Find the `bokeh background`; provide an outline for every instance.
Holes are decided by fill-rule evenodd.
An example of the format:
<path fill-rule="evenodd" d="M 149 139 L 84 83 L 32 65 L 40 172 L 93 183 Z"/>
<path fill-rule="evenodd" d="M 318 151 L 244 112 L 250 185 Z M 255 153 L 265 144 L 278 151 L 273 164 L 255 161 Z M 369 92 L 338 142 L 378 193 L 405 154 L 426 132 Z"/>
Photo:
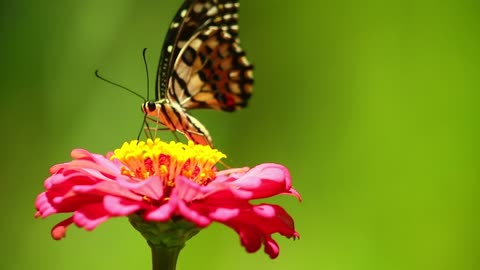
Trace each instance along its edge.
<path fill-rule="evenodd" d="M 229 155 L 228 163 L 234 166 L 254 165 L 263 162 L 278 162 L 290 167 L 295 187 L 304 195 L 301 203 L 290 197 L 276 198 L 268 201 L 282 204 L 294 217 L 302 239 L 295 241 L 276 236 L 282 250 L 278 259 L 270 260 L 262 251 L 247 255 L 233 230 L 214 224 L 189 242 L 179 257 L 178 269 L 320 269 L 324 270 L 385 269 L 480 269 L 479 242 L 479 176 L 480 2 L 456 0 L 379 1 L 329 0 L 263 1 L 241 0 L 240 20 L 242 44 L 255 68 L 254 94 L 247 109 L 233 113 L 210 111 L 192 112 L 209 128 L 217 147 Z M 0 269 L 150 269 L 149 248 L 125 218 L 112 219 L 90 233 L 72 226 L 62 242 L 50 239 L 50 228 L 66 216 L 54 216 L 44 220 L 34 220 L 34 199 L 42 190 L 50 165 L 70 160 L 69 150 L 79 147 L 103 154 L 136 137 L 141 124 L 140 99 L 94 77 L 93 72 L 98 68 L 104 76 L 146 95 L 146 78 L 140 51 L 147 46 L 150 74 L 155 73 L 163 36 L 181 0 L 147 1 L 122 0 L 46 1 L 2 1 L 0 6 L 2 167 L 0 204 L 2 208 Z M 162 137 L 172 139 L 166 131 Z"/>

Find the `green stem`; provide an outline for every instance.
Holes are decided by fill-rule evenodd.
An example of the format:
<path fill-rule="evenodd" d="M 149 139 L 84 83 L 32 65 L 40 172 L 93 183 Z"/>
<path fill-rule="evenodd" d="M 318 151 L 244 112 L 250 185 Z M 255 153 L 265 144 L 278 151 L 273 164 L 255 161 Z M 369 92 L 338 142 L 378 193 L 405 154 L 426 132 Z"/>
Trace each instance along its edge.
<path fill-rule="evenodd" d="M 152 270 L 175 270 L 178 256 L 183 246 L 171 247 L 160 246 L 160 245 L 149 244 L 151 249 L 152 259 Z"/>

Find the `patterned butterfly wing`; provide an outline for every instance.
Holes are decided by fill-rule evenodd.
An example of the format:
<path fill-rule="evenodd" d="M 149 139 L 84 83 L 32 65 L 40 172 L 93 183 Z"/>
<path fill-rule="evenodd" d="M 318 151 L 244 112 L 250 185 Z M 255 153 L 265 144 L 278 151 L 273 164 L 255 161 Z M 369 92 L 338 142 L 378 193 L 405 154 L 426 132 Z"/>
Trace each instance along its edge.
<path fill-rule="evenodd" d="M 181 103 L 184 108 L 211 108 L 228 111 L 233 111 L 239 108 L 245 107 L 250 96 L 253 82 L 252 67 L 246 58 L 244 52 L 232 36 L 227 32 L 222 31 L 220 28 L 212 26 L 192 38 L 185 46 L 175 64 L 172 76 L 169 82 L 169 90 L 167 94 L 171 99 L 175 98 Z"/>
<path fill-rule="evenodd" d="M 224 0 L 198 0 L 196 1 L 186 1 L 177 13 L 171 25 L 165 41 L 160 60 L 157 78 L 157 98 L 166 98 L 171 101 L 181 104 L 184 109 L 201 108 L 211 108 L 231 111 L 245 106 L 251 94 L 253 81 L 252 66 L 246 58 L 244 52 L 239 45 L 238 32 L 238 11 L 239 5 L 238 1 Z"/>

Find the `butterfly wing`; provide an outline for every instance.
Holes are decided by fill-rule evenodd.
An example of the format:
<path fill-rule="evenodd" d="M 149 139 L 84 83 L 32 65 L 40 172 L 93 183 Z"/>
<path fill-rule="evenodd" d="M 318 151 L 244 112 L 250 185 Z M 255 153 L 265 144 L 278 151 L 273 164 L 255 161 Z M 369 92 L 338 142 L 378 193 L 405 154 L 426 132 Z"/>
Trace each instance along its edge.
<path fill-rule="evenodd" d="M 234 37 L 227 32 L 216 26 L 212 26 L 192 37 L 189 41 L 182 49 L 174 67 L 170 81 L 167 95 L 170 99 L 177 100 L 185 109 L 200 108 L 211 108 L 228 111 L 232 111 L 245 106 L 251 94 L 253 81 L 252 65 L 248 61 L 243 51 Z"/>
<path fill-rule="evenodd" d="M 238 1 L 226 0 L 187 0 L 176 14 L 166 38 L 160 59 L 157 77 L 157 100 L 165 98 L 182 105 L 184 109 L 201 108 L 211 108 L 231 111 L 245 106 L 251 93 L 253 81 L 252 66 L 247 60 L 243 51 L 239 45 L 238 32 L 238 11 L 239 5 Z"/>
<path fill-rule="evenodd" d="M 164 41 L 157 72 L 156 90 L 156 100 L 166 97 L 166 92 L 168 81 L 179 53 L 186 42 L 196 33 L 212 25 L 215 16 L 222 16 L 228 12 L 232 13 L 236 13 L 238 9 L 238 0 L 233 1 L 229 0 L 185 0 L 182 6 L 180 7 L 171 23 Z M 236 30 L 239 27 L 234 27 L 234 20 L 227 23 L 232 26 L 227 29 L 232 35 L 236 36 Z"/>

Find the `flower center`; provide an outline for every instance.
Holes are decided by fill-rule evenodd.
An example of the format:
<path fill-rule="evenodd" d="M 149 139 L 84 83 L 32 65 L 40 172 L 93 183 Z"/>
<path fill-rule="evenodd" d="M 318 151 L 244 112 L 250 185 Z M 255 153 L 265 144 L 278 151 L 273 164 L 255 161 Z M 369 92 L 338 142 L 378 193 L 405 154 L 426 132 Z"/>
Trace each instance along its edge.
<path fill-rule="evenodd" d="M 227 157 L 223 153 L 208 146 L 194 144 L 191 140 L 186 144 L 175 142 L 166 143 L 157 138 L 154 140 L 140 141 L 134 140 L 129 143 L 125 142 L 121 148 L 115 150 L 111 159 L 117 159 L 123 163 L 122 174 L 139 179 L 146 179 L 151 176 L 159 176 L 164 182 L 166 186 L 173 187 L 175 177 L 181 175 L 201 185 L 205 185 L 215 178 L 216 169 L 215 164 L 222 158 Z"/>

